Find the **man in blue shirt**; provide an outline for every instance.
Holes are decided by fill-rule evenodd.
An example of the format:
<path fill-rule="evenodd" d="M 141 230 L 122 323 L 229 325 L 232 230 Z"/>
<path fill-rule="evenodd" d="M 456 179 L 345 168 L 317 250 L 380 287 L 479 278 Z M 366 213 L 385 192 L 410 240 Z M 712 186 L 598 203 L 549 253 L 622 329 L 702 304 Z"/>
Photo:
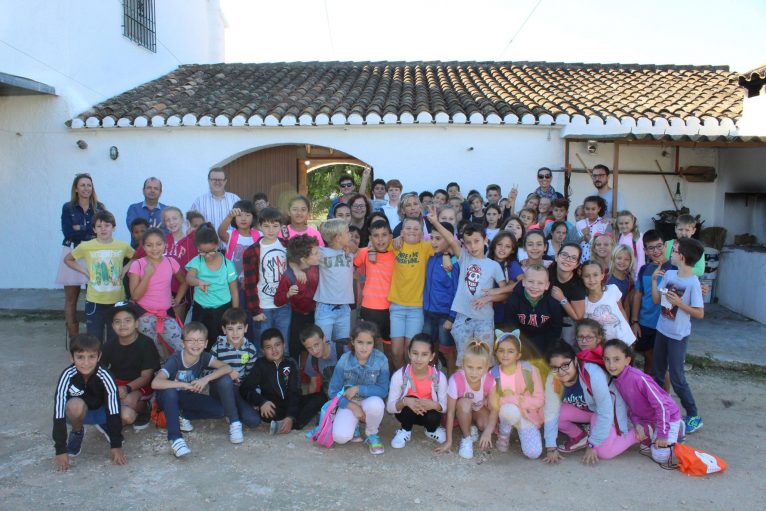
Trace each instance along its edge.
<path fill-rule="evenodd" d="M 162 210 L 167 206 L 158 201 L 162 192 L 162 183 L 157 177 L 149 177 L 144 183 L 143 189 L 144 201 L 130 205 L 127 211 L 126 220 L 128 229 L 130 232 L 132 222 L 137 218 L 145 218 L 149 223 L 149 227 L 157 227 L 168 233 L 162 221 Z"/>

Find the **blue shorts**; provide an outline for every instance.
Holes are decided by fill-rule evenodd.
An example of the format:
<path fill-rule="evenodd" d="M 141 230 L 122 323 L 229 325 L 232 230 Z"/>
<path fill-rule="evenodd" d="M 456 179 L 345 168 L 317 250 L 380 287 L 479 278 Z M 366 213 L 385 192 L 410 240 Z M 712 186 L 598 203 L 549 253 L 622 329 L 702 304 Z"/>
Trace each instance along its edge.
<path fill-rule="evenodd" d="M 85 417 L 84 424 L 93 425 L 98 425 L 105 424 L 107 421 L 105 406 L 102 406 L 96 409 L 88 409 Z"/>
<path fill-rule="evenodd" d="M 423 307 L 407 306 L 391 303 L 389 311 L 390 312 L 391 334 L 391 338 L 404 337 L 411 339 L 417 334 L 423 332 Z"/>

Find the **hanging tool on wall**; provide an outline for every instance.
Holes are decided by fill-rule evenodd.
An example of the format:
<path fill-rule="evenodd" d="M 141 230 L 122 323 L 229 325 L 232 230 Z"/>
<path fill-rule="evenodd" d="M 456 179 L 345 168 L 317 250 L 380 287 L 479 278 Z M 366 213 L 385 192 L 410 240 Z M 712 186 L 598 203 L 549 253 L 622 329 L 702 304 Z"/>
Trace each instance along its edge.
<path fill-rule="evenodd" d="M 673 193 L 670 187 L 667 179 L 662 168 L 657 160 L 654 161 L 666 186 L 666 188 L 673 204 L 675 210 L 678 212 L 679 208 L 677 204 Z"/>

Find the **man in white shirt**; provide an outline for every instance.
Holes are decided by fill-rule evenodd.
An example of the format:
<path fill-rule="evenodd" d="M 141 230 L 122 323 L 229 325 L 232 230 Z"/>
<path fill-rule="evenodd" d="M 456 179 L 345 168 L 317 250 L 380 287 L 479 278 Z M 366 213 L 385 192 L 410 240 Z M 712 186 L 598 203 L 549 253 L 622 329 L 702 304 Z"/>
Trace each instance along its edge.
<path fill-rule="evenodd" d="M 199 211 L 204 217 L 206 222 L 212 223 L 213 227 L 217 230 L 221 223 L 226 217 L 240 197 L 235 194 L 225 191 L 227 179 L 225 171 L 221 168 L 212 168 L 208 174 L 208 180 L 210 191 L 198 197 L 193 203 L 189 209 Z"/>

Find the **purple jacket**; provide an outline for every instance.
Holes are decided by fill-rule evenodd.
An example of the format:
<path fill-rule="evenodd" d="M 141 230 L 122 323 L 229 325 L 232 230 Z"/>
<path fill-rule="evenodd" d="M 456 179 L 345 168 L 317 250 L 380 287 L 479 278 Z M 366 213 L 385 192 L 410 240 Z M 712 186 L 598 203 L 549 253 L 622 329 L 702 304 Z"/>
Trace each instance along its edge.
<path fill-rule="evenodd" d="M 651 376 L 631 366 L 626 366 L 620 375 L 611 381 L 619 392 L 629 409 L 628 415 L 630 420 L 633 424 L 652 425 L 656 431 L 656 438 L 661 439 L 667 439 L 671 422 L 680 421 L 680 410 L 669 394 L 660 387 Z"/>

